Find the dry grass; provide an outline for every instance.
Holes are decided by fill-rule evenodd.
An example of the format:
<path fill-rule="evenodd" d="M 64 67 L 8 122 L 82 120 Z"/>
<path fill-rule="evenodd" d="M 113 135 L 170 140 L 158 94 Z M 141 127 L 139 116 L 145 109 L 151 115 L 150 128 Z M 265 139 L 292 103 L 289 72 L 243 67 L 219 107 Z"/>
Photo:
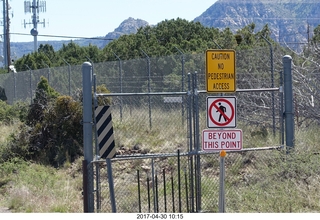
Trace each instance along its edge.
<path fill-rule="evenodd" d="M 319 134 L 320 128 L 315 127 L 296 130 L 296 153 L 284 160 L 276 154 L 265 155 L 264 153 L 247 155 L 252 161 L 259 161 L 246 168 L 236 166 L 241 163 L 237 158 L 227 157 L 227 175 L 235 175 L 227 181 L 230 187 L 236 187 L 238 191 L 229 191 L 227 195 L 228 212 L 248 212 L 248 210 L 256 210 L 256 212 L 318 212 L 320 208 L 319 200 L 320 176 L 318 169 L 320 165 L 320 138 Z M 12 212 L 20 212 L 47 213 L 51 212 L 78 213 L 83 212 L 82 188 L 82 176 L 81 157 L 74 164 L 67 164 L 58 170 L 51 167 L 45 167 L 34 163 L 17 160 L 2 164 L 0 168 L 0 206 L 10 208 Z M 148 115 L 138 110 L 134 113 L 144 120 L 131 117 L 121 121 L 114 117 L 114 127 L 116 144 L 131 147 L 137 144 L 141 144 L 151 152 L 159 152 L 170 153 L 175 152 L 179 148 L 186 150 L 188 141 L 186 123 L 181 130 L 181 118 L 172 116 L 171 112 L 161 113 L 159 117 L 153 120 L 154 126 L 150 131 Z M 145 165 L 142 161 L 136 160 L 131 163 L 127 161 L 114 165 L 114 175 L 116 186 L 126 187 L 134 181 L 136 169 Z M 250 147 L 268 145 L 277 142 L 280 138 L 269 135 L 264 139 L 257 137 L 252 138 L 250 134 L 251 128 L 243 126 L 244 145 Z M 212 166 L 208 168 L 208 172 L 204 171 L 203 182 L 204 195 L 203 201 L 207 200 L 208 210 L 214 209 L 212 201 L 216 195 L 211 195 L 206 190 L 212 190 Z M 133 203 L 137 207 L 136 194 L 128 192 L 137 186 L 133 185 L 120 191 L 125 197 L 118 197 L 127 209 L 123 209 L 129 211 Z M 0 125 L 1 139 L 0 146 L 4 146 L 12 132 L 17 132 L 17 125 Z M 169 167 L 171 159 L 164 165 Z M 207 157 L 209 165 L 211 159 Z M 132 194 L 132 198 L 127 197 Z"/>
<path fill-rule="evenodd" d="M 131 149 L 134 145 L 139 145 L 150 153 L 170 153 L 174 152 L 179 148 L 186 152 L 188 143 L 187 134 L 187 122 L 182 123 L 181 113 L 173 110 L 169 111 L 152 110 L 151 117 L 152 119 L 150 120 L 148 109 L 130 109 L 130 114 L 135 116 L 124 117 L 121 121 L 118 114 L 113 114 L 113 123 L 116 145 L 119 147 L 124 146 Z M 129 114 L 124 110 L 124 115 Z"/>
<path fill-rule="evenodd" d="M 34 213 L 44 213 L 55 212 L 72 213 L 83 212 L 82 187 L 82 178 L 80 175 L 70 174 L 74 173 L 73 168 L 65 168 L 57 170 L 51 167 L 46 167 L 33 163 L 29 163 L 21 161 L 15 161 L 15 163 L 11 173 L 7 173 L 10 175 L 10 180 L 2 190 L 3 195 L 0 200 L 1 207 L 8 207 L 12 212 L 27 213 L 31 212 Z M 8 163 L 3 165 L 9 167 L 7 170 L 11 169 L 12 164 Z M 5 172 L 3 168 L 1 172 Z"/>
<path fill-rule="evenodd" d="M 0 144 L 4 145 L 8 143 L 8 139 L 9 135 L 13 133 L 18 132 L 18 124 L 19 122 L 12 123 L 8 125 L 0 122 Z"/>

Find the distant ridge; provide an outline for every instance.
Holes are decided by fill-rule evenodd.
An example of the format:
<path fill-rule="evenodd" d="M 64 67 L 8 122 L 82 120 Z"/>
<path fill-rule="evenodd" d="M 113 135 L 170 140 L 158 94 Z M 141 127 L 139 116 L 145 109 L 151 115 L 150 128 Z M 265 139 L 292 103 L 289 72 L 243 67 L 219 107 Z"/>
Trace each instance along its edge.
<path fill-rule="evenodd" d="M 103 40 L 102 38 L 109 39 L 116 39 L 125 34 L 129 34 L 136 33 L 139 27 L 143 27 L 149 25 L 149 23 L 145 21 L 140 19 L 135 19 L 131 17 L 123 21 L 114 31 L 109 33 L 103 37 L 92 37 L 93 39 L 77 39 L 72 41 L 81 46 L 87 46 L 90 44 L 95 45 L 101 49 L 105 47 L 111 40 Z M 25 55 L 33 52 L 34 48 L 34 44 L 31 40 L 31 42 L 11 42 L 11 47 L 12 55 L 13 59 L 17 59 Z M 45 41 L 38 41 L 38 45 L 43 44 L 48 44 L 52 45 L 55 50 L 59 50 L 63 44 L 67 44 L 73 40 L 69 40 L 57 41 L 53 40 Z M 101 38 L 100 40 L 95 38 Z"/>
<path fill-rule="evenodd" d="M 297 46 L 307 43 L 312 36 L 314 28 L 320 24 L 320 0 L 218 0 L 204 12 L 192 21 L 199 22 L 204 26 L 224 29 L 228 27 L 235 32 L 251 23 L 255 23 L 257 31 L 261 30 L 264 25 L 268 24 L 271 31 L 271 36 L 274 40 L 283 44 L 295 45 Z M 136 33 L 138 28 L 146 26 L 150 24 L 146 21 L 130 17 L 121 23 L 118 27 L 101 38 L 116 39 L 122 35 Z M 33 42 L 11 42 L 11 49 L 14 60 L 26 54 L 33 52 Z M 110 41 L 103 40 L 83 39 L 73 40 L 81 46 L 86 46 L 90 44 L 95 45 L 101 48 L 105 47 Z M 39 41 L 38 44 L 51 44 L 56 51 L 61 48 L 63 44 L 68 44 L 71 40 L 63 41 Z"/>
<path fill-rule="evenodd" d="M 223 29 L 227 27 L 234 31 L 235 31 L 244 27 L 251 23 L 255 23 L 257 31 L 261 30 L 267 23 L 272 32 L 272 38 L 276 41 L 284 44 L 286 43 L 290 44 L 307 43 L 311 37 L 314 29 L 316 27 L 320 24 L 320 1 L 316 0 L 219 0 L 215 3 L 199 16 L 194 19 L 195 22 L 199 22 L 205 26 Z"/>

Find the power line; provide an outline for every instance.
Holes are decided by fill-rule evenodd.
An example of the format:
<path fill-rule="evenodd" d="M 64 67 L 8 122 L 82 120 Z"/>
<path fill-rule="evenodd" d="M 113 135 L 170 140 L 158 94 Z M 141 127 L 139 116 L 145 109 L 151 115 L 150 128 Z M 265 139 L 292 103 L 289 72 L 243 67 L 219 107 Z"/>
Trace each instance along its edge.
<path fill-rule="evenodd" d="M 83 37 L 69 36 L 53 35 L 43 35 L 39 34 L 36 36 L 49 37 L 62 38 L 66 38 L 81 39 L 99 40 L 116 40 L 111 38 L 95 37 Z M 30 34 L 20 33 L 11 33 L 9 34 L 16 35 L 26 35 L 30 36 Z"/>

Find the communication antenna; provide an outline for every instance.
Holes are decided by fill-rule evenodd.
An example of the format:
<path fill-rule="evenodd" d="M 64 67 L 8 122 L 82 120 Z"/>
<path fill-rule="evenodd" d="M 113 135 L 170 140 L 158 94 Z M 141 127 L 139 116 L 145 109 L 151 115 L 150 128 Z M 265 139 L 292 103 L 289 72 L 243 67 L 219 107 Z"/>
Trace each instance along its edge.
<path fill-rule="evenodd" d="M 34 50 L 36 53 L 38 45 L 37 41 L 38 29 L 37 30 L 38 24 L 42 24 L 44 28 L 45 26 L 45 19 L 42 21 L 39 20 L 39 15 L 37 15 L 41 12 L 46 12 L 46 3 L 45 1 L 33 0 L 32 2 L 30 1 L 24 1 L 24 10 L 25 14 L 28 13 L 32 13 L 33 15 L 31 16 L 32 20 L 32 22 L 26 22 L 24 19 L 24 28 L 26 28 L 27 23 L 28 25 L 32 24 L 33 26 L 33 27 L 30 32 L 30 33 L 34 38 Z"/>

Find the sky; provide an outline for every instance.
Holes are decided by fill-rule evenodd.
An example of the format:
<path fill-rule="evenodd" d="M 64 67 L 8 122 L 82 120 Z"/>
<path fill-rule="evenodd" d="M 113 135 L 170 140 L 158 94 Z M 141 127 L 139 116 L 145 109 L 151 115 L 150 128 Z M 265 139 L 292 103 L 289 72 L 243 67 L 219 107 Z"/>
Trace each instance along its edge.
<path fill-rule="evenodd" d="M 87 38 L 94 37 L 102 37 L 109 33 L 114 31 L 122 22 L 130 17 L 147 21 L 150 25 L 154 25 L 166 19 L 166 20 L 181 18 L 190 21 L 199 16 L 218 0 L 114 0 L 110 1 L 106 0 L 90 0 L 86 1 L 82 0 L 38 0 L 46 3 L 46 11 L 37 13 L 40 23 L 38 23 L 38 41 L 66 40 L 75 39 L 83 37 Z M 33 27 L 32 20 L 32 13 L 24 13 L 24 4 L 25 0 L 8 0 L 11 7 L 9 12 L 10 16 L 10 42 L 31 42 L 35 38 L 29 33 Z M 67 36 L 73 38 L 51 37 L 47 36 Z M 0 8 L 2 9 L 3 2 L 1 0 Z M 24 28 L 24 20 L 27 24 Z M 25 1 L 32 3 L 32 0 Z M 1 15 L 3 15 L 3 10 L 1 10 Z M 45 22 L 45 28 L 43 25 Z"/>

